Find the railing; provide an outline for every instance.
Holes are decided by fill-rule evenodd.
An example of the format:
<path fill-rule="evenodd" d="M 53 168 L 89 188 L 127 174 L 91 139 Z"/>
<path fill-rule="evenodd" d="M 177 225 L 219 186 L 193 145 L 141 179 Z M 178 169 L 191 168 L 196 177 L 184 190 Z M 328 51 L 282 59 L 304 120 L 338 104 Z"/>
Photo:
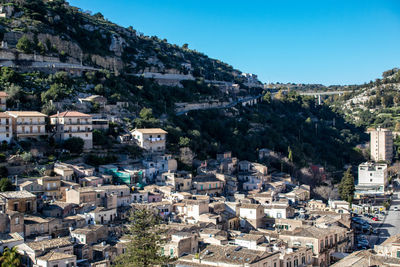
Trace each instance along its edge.
<path fill-rule="evenodd" d="M 18 122 L 15 124 L 20 125 L 32 125 L 45 126 L 46 123 L 44 122 Z"/>
<path fill-rule="evenodd" d="M 84 129 L 80 130 L 64 130 L 64 133 L 85 133 L 92 132 L 92 129 Z"/>

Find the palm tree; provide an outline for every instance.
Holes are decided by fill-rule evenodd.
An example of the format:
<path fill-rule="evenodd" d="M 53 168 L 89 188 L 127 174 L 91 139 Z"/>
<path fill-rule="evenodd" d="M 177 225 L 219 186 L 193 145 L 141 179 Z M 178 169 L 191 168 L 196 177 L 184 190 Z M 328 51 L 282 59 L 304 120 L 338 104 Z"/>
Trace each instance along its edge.
<path fill-rule="evenodd" d="M 18 253 L 15 246 L 12 249 L 6 248 L 4 251 L 2 256 L 0 257 L 1 267 L 17 267 L 21 266 L 21 257 Z"/>

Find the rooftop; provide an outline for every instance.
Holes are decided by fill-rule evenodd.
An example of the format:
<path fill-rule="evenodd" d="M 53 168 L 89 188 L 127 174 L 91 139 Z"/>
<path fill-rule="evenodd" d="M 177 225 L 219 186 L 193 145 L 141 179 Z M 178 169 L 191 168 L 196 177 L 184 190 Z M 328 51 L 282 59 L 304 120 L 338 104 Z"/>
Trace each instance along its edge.
<path fill-rule="evenodd" d="M 63 237 L 61 238 L 56 238 L 47 240 L 28 242 L 26 244 L 27 246 L 34 250 L 48 250 L 61 247 L 71 246 L 73 245 L 70 239 L 70 237 Z"/>
<path fill-rule="evenodd" d="M 145 129 L 136 129 L 133 131 L 137 131 L 143 134 L 156 134 L 160 133 L 162 134 L 166 134 L 168 133 L 164 130 L 160 128 L 149 128 Z"/>
<path fill-rule="evenodd" d="M 36 198 L 36 196 L 28 191 L 23 190 L 21 191 L 11 191 L 1 192 L 0 194 L 0 198 L 13 199 L 31 198 Z"/>
<path fill-rule="evenodd" d="M 37 260 L 48 261 L 52 261 L 65 259 L 76 258 L 76 256 L 74 255 L 63 253 L 61 253 L 52 251 L 50 252 L 49 252 L 43 256 L 37 258 Z"/>
<path fill-rule="evenodd" d="M 8 114 L 15 117 L 46 117 L 48 116 L 44 114 L 36 111 L 7 111 Z"/>
<path fill-rule="evenodd" d="M 72 117 L 84 117 L 88 118 L 93 116 L 76 111 L 66 111 L 64 112 L 55 114 L 49 117 L 53 118 L 57 118 Z"/>

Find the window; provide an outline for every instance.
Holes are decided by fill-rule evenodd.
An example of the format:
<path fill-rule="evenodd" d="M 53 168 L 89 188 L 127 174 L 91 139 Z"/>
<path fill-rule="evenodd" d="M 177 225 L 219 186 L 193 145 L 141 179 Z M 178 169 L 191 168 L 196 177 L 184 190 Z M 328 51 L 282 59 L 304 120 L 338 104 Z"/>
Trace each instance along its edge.
<path fill-rule="evenodd" d="M 302 259 L 302 264 L 304 265 L 306 262 L 305 256 L 303 256 Z"/>
<path fill-rule="evenodd" d="M 16 217 L 15 220 L 15 225 L 19 225 L 19 217 Z"/>
<path fill-rule="evenodd" d="M 400 258 L 400 251 L 397 251 L 397 258 Z"/>
<path fill-rule="evenodd" d="M 18 203 L 14 203 L 13 207 L 14 205 L 14 211 L 18 211 Z"/>

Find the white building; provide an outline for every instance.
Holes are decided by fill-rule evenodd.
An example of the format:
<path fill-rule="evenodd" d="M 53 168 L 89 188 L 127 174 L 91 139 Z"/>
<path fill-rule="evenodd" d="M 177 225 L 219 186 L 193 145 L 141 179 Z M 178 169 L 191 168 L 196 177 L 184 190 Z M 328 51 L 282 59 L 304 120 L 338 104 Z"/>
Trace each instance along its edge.
<path fill-rule="evenodd" d="M 55 137 L 57 141 L 61 142 L 73 137 L 81 138 L 84 142 L 84 149 L 90 149 L 93 147 L 92 126 L 92 116 L 90 115 L 75 111 L 67 111 L 50 116 L 50 123 L 55 127 L 56 133 Z"/>
<path fill-rule="evenodd" d="M 40 136 L 44 136 L 47 135 L 46 130 L 46 119 L 47 115 L 36 111 L 7 111 L 6 113 L 11 117 L 12 121 L 12 128 L 14 137 L 21 138 L 36 138 Z"/>
<path fill-rule="evenodd" d="M 132 131 L 133 140 L 134 139 L 135 139 L 140 147 L 149 151 L 150 152 L 163 152 L 165 151 L 166 143 L 166 138 L 167 132 L 162 129 L 158 128 L 151 128 L 147 129 L 136 129 Z"/>
<path fill-rule="evenodd" d="M 393 136 L 391 130 L 379 128 L 375 130 L 369 130 L 370 134 L 370 146 L 371 160 L 378 162 L 379 161 L 386 161 L 391 162 L 391 161 L 393 157 Z"/>
<path fill-rule="evenodd" d="M 8 143 L 11 141 L 12 137 L 12 120 L 10 116 L 6 113 L 2 112 L 0 114 L 0 142 L 4 142 L 4 141 Z"/>
<path fill-rule="evenodd" d="M 387 164 L 383 164 L 367 162 L 359 165 L 358 170 L 358 182 L 356 186 L 355 196 L 365 195 L 372 194 L 372 195 L 377 194 L 384 194 L 386 187 L 388 184 L 388 177 Z"/>

